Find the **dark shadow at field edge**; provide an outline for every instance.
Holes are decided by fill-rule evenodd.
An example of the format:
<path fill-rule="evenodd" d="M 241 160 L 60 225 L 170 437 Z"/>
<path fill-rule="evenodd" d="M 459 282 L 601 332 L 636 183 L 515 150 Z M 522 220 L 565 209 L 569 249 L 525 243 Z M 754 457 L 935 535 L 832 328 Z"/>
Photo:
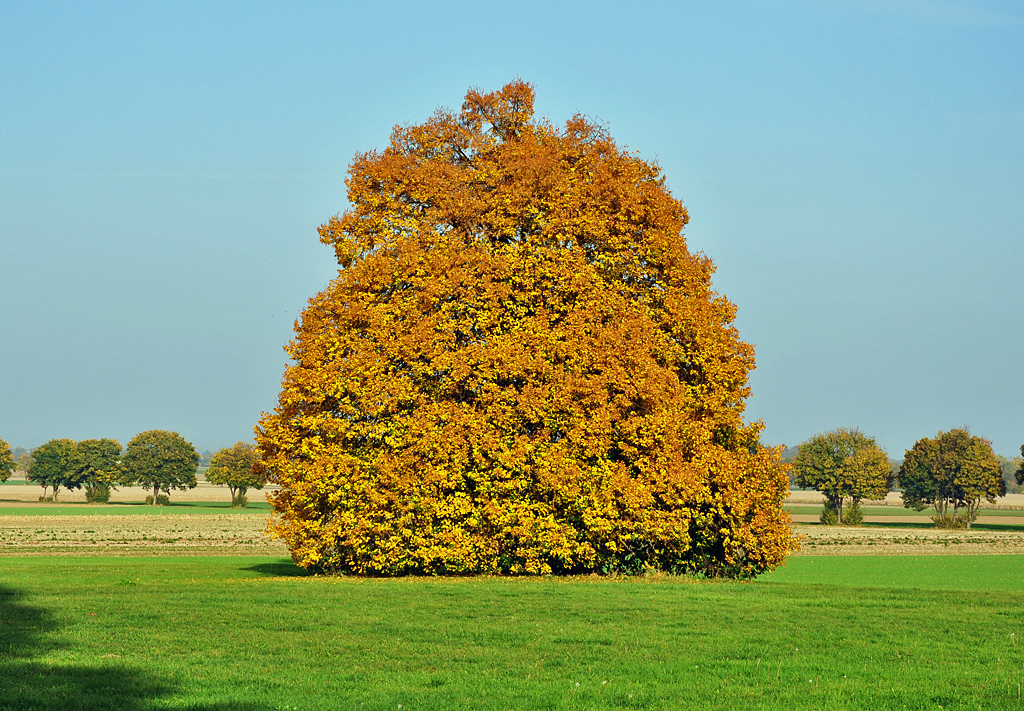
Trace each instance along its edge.
<path fill-rule="evenodd" d="M 926 522 L 899 523 L 877 522 L 866 522 L 860 525 L 867 528 L 880 529 L 915 529 L 920 530 L 943 531 L 954 533 L 966 532 L 966 529 L 939 529 L 933 522 Z M 1019 532 L 1024 532 L 1024 524 L 1011 525 L 1007 524 L 973 523 L 970 531 Z"/>
<path fill-rule="evenodd" d="M 50 611 L 27 603 L 24 592 L 8 586 L 0 586 L 0 711 L 26 711 L 42 709 L 58 711 L 139 711 L 152 708 L 153 702 L 179 692 L 179 685 L 148 672 L 125 664 L 96 665 L 80 664 L 56 664 L 40 661 L 40 657 L 59 648 L 49 635 L 60 628 Z M 265 707 L 244 703 L 189 704 L 187 708 L 199 711 L 262 711 Z"/>
<path fill-rule="evenodd" d="M 263 563 L 241 568 L 241 570 L 252 572 L 271 577 L 298 577 L 311 575 L 309 572 L 289 561 L 285 562 L 279 562 Z"/>

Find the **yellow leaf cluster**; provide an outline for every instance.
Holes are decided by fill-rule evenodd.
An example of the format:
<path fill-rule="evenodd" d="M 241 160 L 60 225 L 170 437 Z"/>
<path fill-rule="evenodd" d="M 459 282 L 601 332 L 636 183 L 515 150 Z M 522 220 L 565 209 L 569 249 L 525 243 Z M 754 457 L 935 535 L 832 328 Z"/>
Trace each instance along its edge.
<path fill-rule="evenodd" d="M 711 290 L 712 261 L 688 250 L 681 230 L 689 218 L 657 167 L 622 149 L 601 129 L 577 115 L 561 129 L 533 118 L 533 87 L 519 80 L 490 95 L 470 91 L 460 112 L 440 111 L 422 125 L 395 128 L 388 149 L 356 156 L 347 180 L 351 210 L 320 227 L 321 240 L 335 248 L 341 269 L 330 286 L 311 300 L 296 328 L 278 405 L 256 428 L 263 472 L 283 488 L 271 497 L 276 514 L 271 529 L 288 543 L 296 563 L 312 569 L 374 575 L 495 573 L 524 574 L 657 570 L 748 577 L 777 566 L 793 547 L 789 518 L 780 506 L 789 482 L 779 463 L 780 451 L 759 446 L 760 423 L 746 424 L 742 416 L 754 351 L 734 329 L 735 306 Z"/>

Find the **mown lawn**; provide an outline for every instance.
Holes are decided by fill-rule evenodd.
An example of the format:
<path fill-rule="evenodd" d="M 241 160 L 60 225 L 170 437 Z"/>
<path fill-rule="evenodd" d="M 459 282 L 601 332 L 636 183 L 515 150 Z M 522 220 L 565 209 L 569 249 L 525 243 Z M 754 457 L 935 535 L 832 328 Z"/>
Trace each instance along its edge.
<path fill-rule="evenodd" d="M 753 583 L 699 582 L 683 579 L 366 579 L 305 577 L 286 560 L 261 558 L 0 558 L 0 709 L 542 709 L 639 708 L 662 709 L 963 709 L 1020 708 L 1018 685 L 1024 675 L 1024 556 L 796 557 L 786 567 Z"/>

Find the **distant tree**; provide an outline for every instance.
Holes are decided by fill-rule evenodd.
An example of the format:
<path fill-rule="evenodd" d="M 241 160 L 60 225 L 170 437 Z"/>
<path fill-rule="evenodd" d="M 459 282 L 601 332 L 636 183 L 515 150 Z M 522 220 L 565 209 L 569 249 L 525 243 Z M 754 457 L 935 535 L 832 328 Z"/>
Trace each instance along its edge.
<path fill-rule="evenodd" d="M 168 492 L 175 489 L 192 489 L 197 485 L 196 472 L 200 458 L 193 445 L 177 433 L 159 430 L 150 430 L 136 435 L 128 444 L 121 461 L 122 481 L 127 484 L 138 483 L 153 490 L 153 501 L 155 505 L 161 490 Z"/>
<path fill-rule="evenodd" d="M 44 491 L 43 496 L 47 497 L 46 493 L 48 488 L 53 488 L 52 498 L 56 502 L 60 487 L 72 489 L 81 487 L 81 483 L 72 475 L 71 464 L 71 458 L 75 445 L 74 441 L 70 439 L 53 439 L 38 447 L 33 453 L 33 461 L 28 471 L 27 479 L 42 486 Z"/>
<path fill-rule="evenodd" d="M 112 486 L 119 480 L 119 462 L 122 450 L 120 443 L 112 439 L 91 439 L 78 442 L 72 452 L 70 465 L 74 478 L 85 486 L 87 501 L 108 501 Z"/>
<path fill-rule="evenodd" d="M 245 494 L 248 488 L 262 489 L 266 482 L 264 477 L 254 471 L 254 466 L 260 458 L 253 445 L 239 441 L 233 447 L 222 449 L 212 456 L 210 466 L 205 478 L 210 483 L 228 486 L 231 492 L 233 506 L 246 506 Z"/>
<path fill-rule="evenodd" d="M 965 525 L 969 529 L 976 516 L 982 498 L 994 504 L 996 497 L 1006 494 L 1006 486 L 999 463 L 988 440 L 972 435 L 964 429 L 955 429 L 948 432 L 939 432 L 936 438 L 921 438 L 907 453 L 898 475 L 905 507 L 920 510 L 931 505 L 935 511 L 934 519 L 938 525 L 946 527 Z"/>
<path fill-rule="evenodd" d="M 34 460 L 30 452 L 25 451 L 17 457 L 16 470 L 24 473 L 28 472 Z"/>
<path fill-rule="evenodd" d="M 1024 460 L 1018 456 L 1011 459 L 997 454 L 996 457 L 1001 469 L 1003 478 L 1006 484 L 1008 493 L 1021 493 L 1021 486 L 1016 480 L 1016 472 Z"/>
<path fill-rule="evenodd" d="M 6 441 L 0 439 L 0 482 L 7 481 L 15 467 L 15 462 L 13 454 L 9 445 Z"/>
<path fill-rule="evenodd" d="M 835 510 L 837 523 L 845 523 L 843 504 L 846 498 L 851 498 L 853 510 L 859 510 L 859 502 L 863 499 L 875 499 L 884 497 L 891 487 L 892 473 L 887 454 L 877 446 L 875 439 L 866 435 L 855 428 L 840 428 L 813 437 L 801 445 L 794 464 L 797 485 L 803 488 L 812 488 L 824 494 L 829 506 Z"/>
<path fill-rule="evenodd" d="M 1020 449 L 1022 458 L 1019 466 L 1015 474 L 1015 478 L 1018 485 L 1024 486 L 1024 444 L 1022 444 Z"/>

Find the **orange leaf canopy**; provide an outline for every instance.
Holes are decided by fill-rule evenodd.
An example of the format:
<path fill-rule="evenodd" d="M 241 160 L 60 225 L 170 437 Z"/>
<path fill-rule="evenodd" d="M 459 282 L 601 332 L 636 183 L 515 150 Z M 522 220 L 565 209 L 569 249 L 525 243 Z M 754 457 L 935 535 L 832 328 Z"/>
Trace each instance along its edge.
<path fill-rule="evenodd" d="M 281 490 L 273 496 L 273 531 L 287 542 L 297 563 L 311 569 L 373 575 L 494 573 L 529 574 L 657 570 L 748 577 L 777 566 L 793 546 L 788 515 L 780 508 L 788 484 L 776 451 L 759 446 L 760 423 L 746 424 L 742 416 L 754 351 L 733 328 L 735 306 L 711 290 L 712 261 L 688 250 L 682 232 L 687 210 L 669 193 L 659 168 L 619 148 L 603 129 L 577 115 L 561 129 L 533 118 L 533 88 L 519 80 L 492 94 L 468 93 L 460 113 L 441 110 L 422 125 L 395 128 L 386 150 L 358 155 L 348 172 L 349 211 L 320 227 L 321 240 L 334 247 L 342 269 L 328 288 L 313 298 L 297 324 L 278 407 L 256 427 L 262 465 Z"/>

